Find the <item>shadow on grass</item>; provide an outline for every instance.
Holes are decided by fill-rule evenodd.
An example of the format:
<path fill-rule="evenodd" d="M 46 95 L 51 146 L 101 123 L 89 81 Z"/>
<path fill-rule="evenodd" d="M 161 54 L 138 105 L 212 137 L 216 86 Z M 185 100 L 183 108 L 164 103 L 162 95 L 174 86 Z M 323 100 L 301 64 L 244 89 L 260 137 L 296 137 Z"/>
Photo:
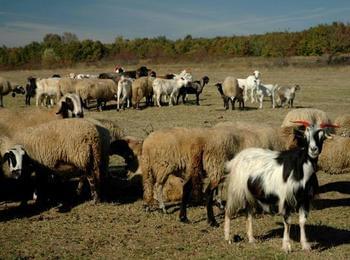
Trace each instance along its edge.
<path fill-rule="evenodd" d="M 316 244 L 315 249 L 318 249 L 322 251 L 327 249 L 345 244 L 350 244 L 350 230 L 345 230 L 323 225 L 306 225 L 306 234 L 309 242 L 315 242 Z M 282 239 L 283 235 L 283 223 L 279 222 L 280 228 L 274 229 L 270 231 L 266 234 L 259 237 L 260 240 L 265 240 L 278 237 Z M 292 223 L 291 228 L 290 236 L 292 240 L 299 242 L 300 240 L 300 232 L 299 225 L 293 224 Z"/>
<path fill-rule="evenodd" d="M 328 183 L 319 187 L 319 193 L 324 193 L 332 191 L 334 191 L 346 194 L 350 194 L 350 182 L 348 181 L 340 181 L 338 182 Z"/>

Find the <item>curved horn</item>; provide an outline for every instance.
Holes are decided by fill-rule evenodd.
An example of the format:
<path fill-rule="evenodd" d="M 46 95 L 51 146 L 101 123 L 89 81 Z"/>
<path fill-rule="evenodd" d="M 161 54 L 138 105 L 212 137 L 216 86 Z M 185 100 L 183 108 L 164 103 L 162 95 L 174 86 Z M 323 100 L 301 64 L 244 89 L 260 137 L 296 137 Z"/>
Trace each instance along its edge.
<path fill-rule="evenodd" d="M 341 126 L 338 125 L 325 123 L 321 123 L 320 126 L 322 128 L 330 128 L 330 127 L 334 128 L 338 128 Z"/>
<path fill-rule="evenodd" d="M 310 122 L 303 120 L 298 120 L 294 121 L 290 121 L 293 123 L 301 124 L 305 126 L 305 127 L 309 127 L 310 126 Z"/>

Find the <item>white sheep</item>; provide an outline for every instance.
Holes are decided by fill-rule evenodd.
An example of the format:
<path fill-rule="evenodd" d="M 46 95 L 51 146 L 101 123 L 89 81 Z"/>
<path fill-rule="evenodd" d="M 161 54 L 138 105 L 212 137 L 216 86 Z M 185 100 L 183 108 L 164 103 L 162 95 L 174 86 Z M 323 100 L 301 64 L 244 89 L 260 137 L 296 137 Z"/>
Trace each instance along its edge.
<path fill-rule="evenodd" d="M 189 80 L 185 78 L 178 75 L 176 75 L 174 79 L 162 79 L 156 78 L 153 82 L 153 91 L 156 98 L 157 105 L 161 108 L 160 100 L 162 95 L 170 95 L 169 105 L 171 106 L 175 104 L 176 103 L 176 99 L 179 93 L 180 88 L 187 85 L 188 81 Z"/>
<path fill-rule="evenodd" d="M 127 102 L 127 107 L 129 108 L 131 105 L 132 92 L 132 88 L 133 80 L 129 78 L 122 76 L 120 80 L 118 81 L 117 92 L 117 110 L 121 109 L 120 108 L 120 104 L 123 108 L 124 106 L 125 99 Z M 121 101 L 120 99 L 121 97 Z"/>
<path fill-rule="evenodd" d="M 271 97 L 272 108 L 275 108 L 275 91 L 278 86 L 279 85 L 267 84 L 259 84 L 257 87 L 256 92 L 256 96 L 259 102 L 259 108 L 262 109 L 263 107 L 263 101 L 264 97 Z"/>
<path fill-rule="evenodd" d="M 153 105 L 153 98 L 152 100 L 153 94 L 153 82 L 155 79 L 155 77 L 141 77 L 139 78 L 134 80 L 132 84 L 132 103 L 134 107 L 134 108 L 139 109 L 139 104 L 141 100 L 145 97 L 146 99 L 146 106 Z"/>
<path fill-rule="evenodd" d="M 251 103 L 253 103 L 257 100 L 256 99 L 254 95 L 257 88 L 261 83 L 260 76 L 260 72 L 256 70 L 256 71 L 253 72 L 253 75 L 249 75 L 247 78 L 243 79 L 237 79 L 239 84 L 240 88 L 244 89 L 244 101 L 246 102 L 248 99 L 248 91 L 250 91 L 251 99 Z"/>

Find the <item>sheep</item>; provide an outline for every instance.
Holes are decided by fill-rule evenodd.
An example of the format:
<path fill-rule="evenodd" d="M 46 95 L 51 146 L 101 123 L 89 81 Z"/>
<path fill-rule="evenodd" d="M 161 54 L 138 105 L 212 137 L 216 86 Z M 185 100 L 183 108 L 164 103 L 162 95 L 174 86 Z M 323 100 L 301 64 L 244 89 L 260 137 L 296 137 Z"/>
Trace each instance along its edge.
<path fill-rule="evenodd" d="M 281 127 L 294 127 L 299 125 L 293 122 L 299 120 L 304 120 L 312 123 L 313 124 L 319 124 L 323 123 L 326 124 L 330 124 L 333 122 L 330 118 L 327 114 L 327 113 L 321 110 L 312 108 L 301 108 L 297 109 L 294 109 L 288 112 L 283 121 L 281 125 Z M 334 133 L 334 128 L 330 128 L 330 133 Z"/>
<path fill-rule="evenodd" d="M 296 91 L 300 90 L 300 86 L 299 85 L 295 85 L 293 86 L 278 86 L 276 90 L 277 98 L 278 99 L 276 99 L 280 106 L 283 107 L 287 104 L 289 108 L 293 108 L 293 104 L 295 97 Z"/>
<path fill-rule="evenodd" d="M 207 184 L 204 188 L 207 199 L 207 215 L 208 223 L 212 226 L 218 226 L 213 213 L 213 192 L 223 180 L 225 175 L 224 168 L 225 162 L 230 159 L 245 146 L 253 145 L 256 139 L 255 134 L 250 134 L 251 137 L 246 137 L 248 131 L 238 129 L 232 130 L 232 127 L 216 127 L 211 129 L 191 128 L 172 128 L 155 131 L 148 136 L 144 141 L 142 147 L 142 153 L 140 166 L 143 177 L 144 193 L 144 201 L 147 207 L 152 207 L 155 193 L 160 207 L 165 212 L 165 207 L 163 195 L 163 188 L 169 176 L 174 175 L 180 177 L 184 180 L 183 192 L 179 218 L 181 222 L 188 222 L 186 207 L 192 187 L 198 191 L 205 179 Z M 252 137 L 252 141 L 248 140 Z"/>
<path fill-rule="evenodd" d="M 227 109 L 229 108 L 229 103 L 228 105 L 229 98 L 226 96 L 225 95 L 223 91 L 222 84 L 223 83 L 216 83 L 215 86 L 216 86 L 218 91 L 220 95 L 223 100 L 224 108 Z"/>
<path fill-rule="evenodd" d="M 58 84 L 61 79 L 59 78 L 46 78 L 48 79 L 44 79 L 36 80 L 36 86 L 37 84 L 36 93 L 36 104 L 37 108 L 39 105 L 39 101 L 43 106 L 43 99 L 46 98 L 50 98 L 50 105 L 53 106 L 55 102 L 54 101 L 55 98 L 57 98 L 57 94 Z"/>
<path fill-rule="evenodd" d="M 345 115 L 341 115 L 337 117 L 336 118 L 334 121 L 335 124 L 340 126 L 341 127 L 337 128 L 335 133 L 338 135 L 345 137 L 350 137 L 350 115 L 346 114 Z"/>
<path fill-rule="evenodd" d="M 117 95 L 117 89 L 118 85 L 114 80 L 108 79 L 89 79 L 87 80 L 82 80 L 76 84 L 76 93 L 83 101 L 85 107 L 87 107 L 87 101 L 95 99 L 97 102 L 97 108 L 100 112 L 102 109 L 102 103 L 107 101 L 116 99 Z"/>
<path fill-rule="evenodd" d="M 176 76 L 175 78 L 170 80 L 166 79 L 162 79 L 156 78 L 153 82 L 153 87 L 154 95 L 156 96 L 156 100 L 158 107 L 161 107 L 160 100 L 162 95 L 170 95 L 169 105 L 172 106 L 176 102 L 175 98 L 177 97 L 180 88 L 188 83 L 188 80 L 181 76 Z"/>
<path fill-rule="evenodd" d="M 65 120 L 55 120 L 17 132 L 10 139 L 14 146 L 6 147 L 1 147 L 3 157 L 12 160 L 10 157 L 5 157 L 8 151 L 17 145 L 21 145 L 23 149 L 22 157 L 27 154 L 30 163 L 19 164 L 22 160 L 16 161 L 22 169 L 29 167 L 33 167 L 38 181 L 37 191 L 39 203 L 45 203 L 47 199 L 47 187 L 45 186 L 50 174 L 59 175 L 63 175 L 68 174 L 68 178 L 74 177 L 73 172 L 82 172 L 84 177 L 89 181 L 91 192 L 94 202 L 98 202 L 101 198 L 100 184 L 107 171 L 108 163 L 108 156 L 110 141 L 109 132 L 105 129 L 83 119 L 67 119 Z M 18 174 L 18 169 L 14 169 L 13 175 Z"/>
<path fill-rule="evenodd" d="M 248 215 L 247 232 L 249 242 L 254 242 L 252 226 L 252 216 L 253 210 L 257 207 L 261 207 L 265 211 L 275 213 L 282 213 L 284 221 L 284 232 L 282 249 L 287 252 L 291 252 L 291 245 L 289 239 L 290 219 L 290 214 L 293 209 L 299 210 L 300 238 L 303 250 L 311 250 L 305 234 L 305 224 L 309 209 L 309 205 L 314 193 L 315 185 L 317 181 L 316 173 L 317 169 L 317 159 L 322 150 L 323 141 L 328 137 L 323 128 L 326 125 L 312 125 L 306 121 L 298 121 L 306 127 L 302 139 L 303 146 L 299 148 L 280 152 L 258 148 L 249 148 L 242 151 L 226 164 L 226 167 L 229 172 L 228 183 L 227 201 L 225 215 L 224 234 L 225 240 L 230 242 L 230 218 L 241 209 L 245 209 Z"/>
<path fill-rule="evenodd" d="M 127 105 L 128 109 L 131 105 L 132 91 L 132 86 L 133 80 L 129 79 L 131 78 L 125 78 L 123 75 L 119 81 L 118 80 L 117 91 L 117 110 L 118 112 L 120 108 L 120 104 L 124 109 L 124 102 L 126 99 L 127 103 Z M 121 96 L 121 100 L 120 102 L 120 98 Z"/>
<path fill-rule="evenodd" d="M 84 116 L 83 109 L 81 104 L 80 99 L 76 94 L 67 94 L 61 98 L 56 107 L 57 108 L 45 109 L 33 108 L 11 110 L 5 109 L 0 110 L 0 129 L 1 134 L 8 136 L 12 136 L 16 131 L 23 129 L 27 127 L 33 126 L 50 121 L 62 118 L 75 117 L 80 117 L 80 118 Z"/>
<path fill-rule="evenodd" d="M 0 77 L 0 106 L 4 108 L 3 97 L 11 92 L 12 92 L 12 96 L 14 97 L 16 93 L 21 94 L 25 94 L 25 91 L 23 87 L 21 86 L 15 85 L 10 83 L 9 81 L 2 77 Z"/>
<path fill-rule="evenodd" d="M 132 86 L 132 103 L 134 107 L 134 108 L 139 109 L 139 105 L 140 101 L 144 96 L 146 99 L 146 105 L 153 105 L 153 99 L 152 101 L 153 91 L 153 82 L 155 78 L 153 77 L 141 77 L 133 81 Z"/>
<path fill-rule="evenodd" d="M 227 99 L 224 99 L 224 103 L 226 101 L 225 109 L 229 109 L 229 105 L 228 101 L 231 101 L 232 109 L 233 111 L 235 108 L 235 101 L 238 100 L 240 109 L 244 109 L 243 90 L 239 85 L 237 79 L 233 77 L 226 77 L 223 83 L 222 84 L 222 92 L 225 97 L 227 97 Z M 218 87 L 219 92 L 221 87 L 219 83 L 215 85 Z"/>
<path fill-rule="evenodd" d="M 177 97 L 177 101 L 176 102 L 178 105 L 179 97 L 182 96 L 183 103 L 185 104 L 185 96 L 186 98 L 188 94 L 195 94 L 196 96 L 196 104 L 199 105 L 199 96 L 202 92 L 204 88 L 205 85 L 209 83 L 209 77 L 205 76 L 200 80 L 202 81 L 196 81 L 190 82 L 185 86 L 181 88 Z"/>
<path fill-rule="evenodd" d="M 256 92 L 256 96 L 259 102 L 259 108 L 262 109 L 263 107 L 263 101 L 264 97 L 271 97 L 272 108 L 275 108 L 275 91 L 278 86 L 279 85 L 267 84 L 259 84 L 257 87 Z"/>
<path fill-rule="evenodd" d="M 237 79 L 239 87 L 243 89 L 244 89 L 244 101 L 246 102 L 248 99 L 248 90 L 250 91 L 251 95 L 251 103 L 254 103 L 256 100 L 255 96 L 254 98 L 254 93 L 261 82 L 260 79 L 260 72 L 256 70 L 256 71 L 253 72 L 253 75 L 249 75 L 247 78 L 243 79 Z"/>
<path fill-rule="evenodd" d="M 74 78 L 75 79 L 87 79 L 98 78 L 98 75 L 94 74 L 85 74 L 79 73 L 81 74 L 76 74 Z"/>
<path fill-rule="evenodd" d="M 339 174 L 346 173 L 350 172 L 350 138 L 341 136 L 334 135 L 331 139 L 327 139 L 324 144 L 322 153 L 319 158 L 319 168 L 324 171 L 331 174 Z"/>

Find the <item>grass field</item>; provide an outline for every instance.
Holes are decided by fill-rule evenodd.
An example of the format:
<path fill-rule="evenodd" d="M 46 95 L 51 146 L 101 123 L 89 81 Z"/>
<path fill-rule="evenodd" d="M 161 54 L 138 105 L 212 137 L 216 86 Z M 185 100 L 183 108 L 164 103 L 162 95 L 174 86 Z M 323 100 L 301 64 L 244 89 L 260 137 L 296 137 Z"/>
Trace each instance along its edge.
<path fill-rule="evenodd" d="M 300 250 L 298 219 L 294 214 L 291 232 L 293 252 L 287 255 L 281 251 L 283 228 L 281 216 L 259 215 L 254 223 L 254 231 L 258 241 L 255 245 L 248 244 L 245 232 L 245 218 L 242 216 L 232 221 L 232 232 L 242 237 L 243 241 L 229 245 L 223 241 L 223 213 L 216 209 L 217 219 L 220 224 L 219 228 L 210 228 L 206 222 L 206 212 L 204 206 L 190 207 L 188 213 L 192 224 L 183 224 L 178 221 L 178 211 L 175 206 L 171 215 L 158 212 L 145 213 L 142 207 L 142 200 L 138 187 L 133 190 L 119 185 L 111 202 L 94 205 L 90 202 L 81 203 L 66 213 L 59 213 L 56 207 L 43 211 L 32 209 L 25 212 L 19 211 L 14 203 L 0 204 L 0 259 L 55 259 L 59 258 L 78 259 L 90 258 L 115 259 L 226 259 L 239 258 L 258 259 L 265 258 L 282 259 L 286 258 L 309 259 L 350 259 L 350 172 L 342 175 L 329 175 L 320 171 L 318 175 L 322 192 L 319 199 L 314 202 L 307 224 L 306 231 L 313 246 L 312 252 L 304 252 Z M 86 116 L 114 120 L 123 128 L 126 134 L 144 138 L 150 130 L 176 126 L 197 127 L 209 127 L 219 122 L 242 120 L 253 122 L 267 122 L 279 126 L 289 110 L 281 108 L 271 109 L 267 99 L 262 110 L 255 109 L 258 105 L 247 103 L 248 109 L 244 111 L 225 111 L 214 84 L 223 80 L 228 75 L 244 77 L 257 68 L 262 74 L 262 83 L 292 84 L 297 83 L 301 86 L 294 103 L 296 107 L 306 107 L 322 109 L 334 119 L 338 115 L 350 113 L 350 85 L 347 77 L 350 73 L 350 67 L 325 67 L 315 68 L 254 66 L 252 62 L 232 62 L 197 64 L 150 65 L 159 75 L 188 69 L 196 80 L 205 75 L 210 77 L 210 82 L 201 95 L 200 106 L 194 105 L 194 97 L 189 104 L 163 108 L 152 107 L 137 111 L 132 109 L 118 112 L 111 108 L 103 112 L 89 111 Z M 81 72 L 94 73 L 111 70 L 112 66 L 98 69 L 94 67 L 66 70 L 16 71 L 2 72 L 0 75 L 24 85 L 27 76 L 47 77 L 57 72 L 63 75 L 73 72 Z M 5 107 L 13 108 L 24 105 L 24 96 L 4 97 Z M 110 163 L 121 167 L 122 161 L 114 156 Z"/>

